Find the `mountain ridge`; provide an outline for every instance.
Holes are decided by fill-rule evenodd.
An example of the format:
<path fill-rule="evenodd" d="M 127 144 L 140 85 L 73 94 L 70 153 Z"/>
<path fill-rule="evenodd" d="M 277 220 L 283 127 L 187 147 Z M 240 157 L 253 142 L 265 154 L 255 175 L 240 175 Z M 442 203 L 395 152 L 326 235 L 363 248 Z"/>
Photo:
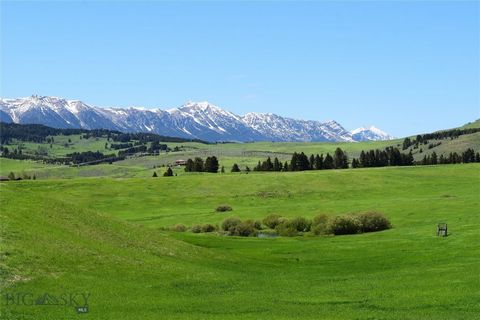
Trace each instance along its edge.
<path fill-rule="evenodd" d="M 341 141 L 350 142 L 372 140 L 390 140 L 391 136 L 374 127 L 361 131 L 349 132 L 337 122 L 333 120 L 322 122 L 314 120 L 302 120 L 285 117 L 271 113 L 250 112 L 242 116 L 236 114 L 205 101 L 197 102 L 190 101 L 177 108 L 163 110 L 159 108 L 149 109 L 138 107 L 121 108 L 113 107 L 103 108 L 88 104 L 78 100 L 69 100 L 58 97 L 33 95 L 29 97 L 12 99 L 0 98 L 0 121 L 25 124 L 30 123 L 36 123 L 59 128 L 107 129 L 125 132 L 149 132 L 169 136 L 199 139 L 210 141 L 238 141 L 242 142 L 259 141 L 291 141 L 295 142 L 310 141 Z"/>

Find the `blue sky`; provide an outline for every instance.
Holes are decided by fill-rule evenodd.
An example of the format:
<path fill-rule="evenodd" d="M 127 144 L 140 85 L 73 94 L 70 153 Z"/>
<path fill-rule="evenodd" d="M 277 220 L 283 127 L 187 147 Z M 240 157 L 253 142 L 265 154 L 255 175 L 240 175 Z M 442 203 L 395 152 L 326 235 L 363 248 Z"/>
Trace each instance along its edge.
<path fill-rule="evenodd" d="M 211 102 L 238 114 L 249 112 L 271 112 L 290 117 L 317 120 L 335 119 L 348 129 L 373 124 L 396 136 L 402 136 L 456 126 L 480 117 L 479 2 L 416 2 L 412 1 L 390 2 L 176 2 L 15 2 L 1 1 L 1 97 L 19 97 L 34 94 L 59 96 L 83 101 L 100 106 L 138 106 L 167 108 L 176 107 L 189 100 Z"/>

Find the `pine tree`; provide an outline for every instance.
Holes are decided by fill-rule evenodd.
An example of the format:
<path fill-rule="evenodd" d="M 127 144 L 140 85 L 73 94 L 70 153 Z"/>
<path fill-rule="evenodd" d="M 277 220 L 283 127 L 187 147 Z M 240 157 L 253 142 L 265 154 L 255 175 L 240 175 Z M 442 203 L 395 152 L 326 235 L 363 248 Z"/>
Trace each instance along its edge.
<path fill-rule="evenodd" d="M 362 150 L 360 154 L 359 163 L 360 166 L 363 167 L 368 167 L 367 162 L 367 158 L 366 153 Z"/>
<path fill-rule="evenodd" d="M 310 164 L 307 156 L 302 152 L 301 153 L 299 157 L 299 166 L 300 170 L 309 170 L 310 168 Z"/>
<path fill-rule="evenodd" d="M 406 165 L 409 166 L 413 165 L 414 163 L 414 159 L 411 149 L 407 157 Z"/>
<path fill-rule="evenodd" d="M 193 167 L 193 171 L 196 172 L 203 172 L 204 170 L 204 163 L 201 157 L 195 157 Z"/>
<path fill-rule="evenodd" d="M 235 162 L 232 167 L 231 172 L 239 172 L 241 171 L 239 167 Z"/>
<path fill-rule="evenodd" d="M 272 171 L 274 167 L 270 157 L 268 157 L 266 161 L 263 163 L 262 167 L 263 171 Z"/>
<path fill-rule="evenodd" d="M 245 170 L 247 173 L 251 171 L 251 170 L 247 165 L 245 169 Z"/>
<path fill-rule="evenodd" d="M 289 165 L 287 161 L 285 161 L 285 162 L 282 169 L 284 171 L 289 171 Z"/>
<path fill-rule="evenodd" d="M 358 160 L 354 158 L 352 160 L 352 168 L 358 168 L 359 164 Z"/>
<path fill-rule="evenodd" d="M 328 152 L 324 160 L 324 166 L 323 164 L 324 169 L 333 169 L 334 167 L 334 161 L 332 157 Z"/>
<path fill-rule="evenodd" d="M 342 149 L 338 148 L 335 150 L 334 159 L 334 167 L 337 169 L 341 169 L 348 168 L 348 160 L 347 156 Z"/>
<path fill-rule="evenodd" d="M 405 150 L 410 147 L 411 143 L 412 145 L 410 138 L 405 138 L 403 142 L 403 144 L 402 149 Z"/>
<path fill-rule="evenodd" d="M 173 176 L 173 172 L 171 168 L 169 166 L 163 176 L 167 177 L 172 176 Z"/>
<path fill-rule="evenodd" d="M 439 163 L 441 164 L 445 164 L 446 162 L 446 161 L 443 154 L 441 154 L 439 158 Z"/>
<path fill-rule="evenodd" d="M 210 157 L 207 157 L 205 161 L 204 167 L 204 171 L 207 172 L 213 173 L 217 173 L 218 171 L 219 166 L 217 158 L 214 156 Z"/>
<path fill-rule="evenodd" d="M 464 152 L 462 154 L 462 162 L 464 163 L 468 163 L 475 162 L 475 153 L 473 149 L 469 148 Z"/>
<path fill-rule="evenodd" d="M 309 169 L 311 170 L 315 169 L 315 157 L 312 153 L 309 159 Z"/>
<path fill-rule="evenodd" d="M 157 177 L 157 172 L 156 174 L 155 170 L 152 177 Z"/>
<path fill-rule="evenodd" d="M 194 170 L 194 163 L 192 159 L 188 159 L 186 163 L 185 170 L 187 172 L 193 172 Z"/>
<path fill-rule="evenodd" d="M 221 173 L 225 173 L 225 169 L 223 165 L 221 168 Z"/>
<path fill-rule="evenodd" d="M 436 152 L 434 152 L 436 151 L 432 152 L 430 162 L 432 165 L 436 165 L 438 164 L 438 160 Z"/>
<path fill-rule="evenodd" d="M 281 164 L 278 159 L 277 157 L 274 158 L 273 167 L 273 171 L 281 171 Z"/>
<path fill-rule="evenodd" d="M 429 162 L 427 156 L 425 155 L 421 162 L 422 165 L 426 165 L 430 163 Z"/>
<path fill-rule="evenodd" d="M 290 164 L 290 170 L 293 171 L 297 171 L 298 169 L 298 154 L 295 152 L 294 152 L 291 159 Z"/>

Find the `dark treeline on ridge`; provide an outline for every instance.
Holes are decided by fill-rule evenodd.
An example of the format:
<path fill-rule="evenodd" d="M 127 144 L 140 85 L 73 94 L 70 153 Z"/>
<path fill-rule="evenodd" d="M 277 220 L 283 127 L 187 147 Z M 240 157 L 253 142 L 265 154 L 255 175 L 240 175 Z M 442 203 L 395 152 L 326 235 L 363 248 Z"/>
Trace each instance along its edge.
<path fill-rule="evenodd" d="M 14 139 L 21 141 L 25 141 L 39 143 L 45 143 L 48 136 L 64 135 L 66 136 L 83 134 L 83 137 L 87 139 L 91 137 L 106 137 L 116 142 L 129 142 L 134 140 L 142 143 L 149 142 L 198 142 L 208 144 L 205 141 L 197 139 L 190 139 L 166 136 L 150 133 L 124 133 L 115 130 L 99 129 L 94 129 L 90 130 L 84 129 L 65 129 L 53 128 L 38 124 L 20 124 L 0 122 L 1 144 L 8 144 Z"/>
<path fill-rule="evenodd" d="M 415 162 L 411 151 L 408 154 L 402 153 L 396 148 L 388 147 L 384 150 L 380 150 L 378 149 L 366 151 L 362 150 L 359 159 L 352 159 L 352 168 L 380 167 L 391 166 L 402 166 L 425 165 L 450 164 L 480 162 L 480 154 L 472 149 L 470 148 L 460 154 L 456 152 L 450 152 L 448 156 L 440 155 L 440 158 L 435 151 L 430 154 L 432 155 L 425 155 L 422 160 Z"/>
<path fill-rule="evenodd" d="M 404 139 L 403 144 L 403 151 L 413 145 L 416 149 L 421 144 L 428 144 L 430 140 L 435 139 L 433 140 L 455 139 L 462 135 L 471 134 L 478 132 L 480 132 L 480 128 L 470 128 L 468 129 L 454 129 L 441 131 L 433 133 L 418 135 L 412 139 L 408 137 Z"/>

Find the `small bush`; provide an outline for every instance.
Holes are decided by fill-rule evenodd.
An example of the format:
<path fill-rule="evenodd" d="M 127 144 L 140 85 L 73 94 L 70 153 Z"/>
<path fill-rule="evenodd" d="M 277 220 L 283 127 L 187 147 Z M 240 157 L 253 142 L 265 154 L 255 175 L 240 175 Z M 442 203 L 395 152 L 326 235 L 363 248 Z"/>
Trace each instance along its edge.
<path fill-rule="evenodd" d="M 319 214 L 313 218 L 311 230 L 315 235 L 321 235 L 330 234 L 331 232 L 329 227 L 329 223 L 330 217 L 324 214 Z"/>
<path fill-rule="evenodd" d="M 298 231 L 295 225 L 290 222 L 290 221 L 286 219 L 282 219 L 281 223 L 276 226 L 275 230 L 278 234 L 278 235 L 286 237 L 290 237 L 298 235 Z"/>
<path fill-rule="evenodd" d="M 209 232 L 212 232 L 216 231 L 216 226 L 212 224 L 204 224 L 203 226 L 202 224 L 201 231 L 207 233 Z"/>
<path fill-rule="evenodd" d="M 194 233 L 198 233 L 202 232 L 202 226 L 198 225 L 195 225 L 191 227 L 191 231 Z"/>
<path fill-rule="evenodd" d="M 288 223 L 298 231 L 301 232 L 306 232 L 310 231 L 310 230 L 312 223 L 311 221 L 303 217 L 298 217 L 291 219 Z"/>
<path fill-rule="evenodd" d="M 322 224 L 327 224 L 329 220 L 329 216 L 325 214 L 319 214 L 315 216 L 312 221 L 312 226 L 316 226 Z"/>
<path fill-rule="evenodd" d="M 361 223 L 358 216 L 350 215 L 344 215 L 342 216 L 338 216 L 333 218 L 330 222 L 328 226 L 329 230 L 335 235 L 354 234 L 361 232 Z"/>
<path fill-rule="evenodd" d="M 314 235 L 327 235 L 332 233 L 331 230 L 328 225 L 323 224 L 319 224 L 315 226 L 312 226 L 311 231 L 312 231 Z"/>
<path fill-rule="evenodd" d="M 218 212 L 224 212 L 231 211 L 233 210 L 231 206 L 227 205 L 222 205 L 218 206 L 215 210 Z"/>
<path fill-rule="evenodd" d="M 261 230 L 262 228 L 262 223 L 258 220 L 257 220 L 248 219 L 243 222 L 251 225 L 257 230 Z"/>
<path fill-rule="evenodd" d="M 255 229 L 254 224 L 251 223 L 247 221 L 243 222 L 242 222 L 234 227 L 230 228 L 229 230 L 229 234 L 232 235 L 248 237 L 249 236 L 255 235 L 257 230 Z"/>
<path fill-rule="evenodd" d="M 382 213 L 378 212 L 367 212 L 359 215 L 358 218 L 361 224 L 361 232 L 372 232 L 384 230 L 391 228 L 391 224 L 387 217 L 385 217 Z"/>
<path fill-rule="evenodd" d="M 241 223 L 241 221 L 239 218 L 235 217 L 227 217 L 223 222 L 221 228 L 225 231 L 230 231 L 230 229 L 235 227 Z"/>
<path fill-rule="evenodd" d="M 269 215 L 263 219 L 263 223 L 268 227 L 272 229 L 275 229 L 278 224 L 280 224 L 282 216 L 275 214 L 271 214 Z"/>
<path fill-rule="evenodd" d="M 185 232 L 187 228 L 186 227 L 185 225 L 181 224 L 177 224 L 173 226 L 169 229 L 172 231 L 181 232 Z"/>

